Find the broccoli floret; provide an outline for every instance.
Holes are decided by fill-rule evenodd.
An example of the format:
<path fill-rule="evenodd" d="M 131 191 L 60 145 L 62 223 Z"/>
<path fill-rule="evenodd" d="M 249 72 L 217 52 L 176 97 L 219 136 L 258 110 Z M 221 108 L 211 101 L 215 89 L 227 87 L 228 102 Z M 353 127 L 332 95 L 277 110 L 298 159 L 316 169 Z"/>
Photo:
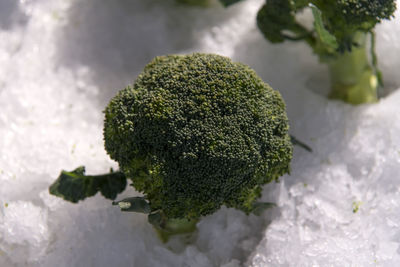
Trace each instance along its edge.
<path fill-rule="evenodd" d="M 110 157 L 119 163 L 120 172 L 97 176 L 85 176 L 83 166 L 71 172 L 63 171 L 58 179 L 50 188 L 50 193 L 75 203 L 100 191 L 105 196 L 112 199 L 125 188 L 126 179 L 130 179 L 135 189 L 143 193 L 144 197 L 130 197 L 113 203 L 125 211 L 133 211 L 148 214 L 148 221 L 155 226 L 164 242 L 173 234 L 191 232 L 200 218 L 215 212 L 223 205 L 239 209 L 247 213 L 259 214 L 263 209 L 274 206 L 270 203 L 256 202 L 261 195 L 261 186 L 289 172 L 289 164 L 292 157 L 292 145 L 288 130 L 288 121 L 285 111 L 285 105 L 279 93 L 261 80 L 254 71 L 247 66 L 218 55 L 196 53 L 189 55 L 174 55 L 157 57 L 146 66 L 133 85 L 125 88 L 114 97 L 105 109 L 104 134 L 105 148 Z"/>
<path fill-rule="evenodd" d="M 392 18 L 396 7 L 396 0 L 284 0 L 268 0 L 258 13 L 257 18 L 258 27 L 267 39 L 274 43 L 282 42 L 286 40 L 296 41 L 301 40 L 307 42 L 319 57 L 321 61 L 327 63 L 330 69 L 331 77 L 331 97 L 341 99 L 353 104 L 377 101 L 377 88 L 382 82 L 380 74 L 376 67 L 377 63 L 374 48 L 374 36 L 373 29 L 375 25 L 383 20 Z M 306 8 L 311 8 L 314 19 L 314 29 L 308 29 L 296 20 L 296 14 L 304 10 Z M 371 43 L 372 62 L 368 60 L 368 34 L 371 34 Z"/>
<path fill-rule="evenodd" d="M 289 164 L 292 154 L 292 146 L 288 132 L 288 121 L 285 111 L 285 105 L 280 95 L 260 79 L 255 72 L 245 65 L 233 62 L 225 57 L 208 54 L 193 54 L 191 55 L 174 55 L 157 57 L 147 65 L 134 84 L 119 92 L 111 101 L 105 110 L 104 138 L 106 150 L 112 159 L 118 162 L 122 171 L 131 179 L 134 187 L 139 191 L 143 192 L 153 211 L 161 211 L 168 219 L 196 219 L 214 212 L 223 205 L 240 209 L 248 213 L 252 211 L 255 201 L 260 195 L 262 185 L 276 179 L 289 171 Z"/>

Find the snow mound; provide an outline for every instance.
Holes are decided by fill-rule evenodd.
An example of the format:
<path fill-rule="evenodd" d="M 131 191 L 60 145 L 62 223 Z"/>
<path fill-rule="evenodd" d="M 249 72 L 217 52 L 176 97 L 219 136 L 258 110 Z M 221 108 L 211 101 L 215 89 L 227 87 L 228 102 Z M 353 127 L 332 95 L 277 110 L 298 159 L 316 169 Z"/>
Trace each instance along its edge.
<path fill-rule="evenodd" d="M 354 107 L 325 99 L 323 91 L 327 77 L 308 47 L 302 44 L 273 45 L 264 40 L 255 25 L 255 14 L 265 0 L 247 0 L 227 9 L 217 5 L 208 9 L 178 6 L 174 0 L 58 1 L 1 0 L 0 8 L 0 266 L 152 266 L 222 266 L 226 267 L 249 266 L 395 266 L 400 264 L 399 230 L 400 203 L 398 175 L 400 156 L 399 92 L 390 94 L 378 104 Z M 250 65 L 270 85 L 281 92 L 287 104 L 292 133 L 313 147 L 313 154 L 296 147 L 290 176 L 282 177 L 281 182 L 267 185 L 264 190 L 263 200 L 277 203 L 277 207 L 259 217 L 224 208 L 200 221 L 197 234 L 188 239 L 178 237 L 167 244 L 161 243 L 144 215 L 122 213 L 107 200 L 98 195 L 77 204 L 72 204 L 50 195 L 47 190 L 62 169 L 70 170 L 84 164 L 88 174 L 98 174 L 118 167 L 105 153 L 102 140 L 103 108 L 116 92 L 132 82 L 147 62 L 157 55 L 196 52 L 219 53 Z M 397 70 L 400 66 L 399 53 L 399 14 L 394 21 L 383 23 L 377 30 L 379 63 L 385 74 L 386 95 L 400 86 Z M 119 198 L 139 195 L 129 187 Z"/>
<path fill-rule="evenodd" d="M 250 266 L 394 266 L 400 263 L 400 224 L 400 182 L 398 178 L 400 158 L 400 121 L 395 119 L 400 113 L 399 103 L 400 99 L 400 92 L 396 92 L 377 104 L 357 107 L 347 107 L 339 103 L 322 104 L 306 119 L 299 122 L 310 137 L 309 143 L 315 151 L 308 154 L 302 152 L 293 163 L 292 174 L 283 180 L 277 200 L 281 213 L 268 227 L 261 241 L 249 262 Z M 316 121 L 324 121 L 324 127 L 314 132 Z"/>

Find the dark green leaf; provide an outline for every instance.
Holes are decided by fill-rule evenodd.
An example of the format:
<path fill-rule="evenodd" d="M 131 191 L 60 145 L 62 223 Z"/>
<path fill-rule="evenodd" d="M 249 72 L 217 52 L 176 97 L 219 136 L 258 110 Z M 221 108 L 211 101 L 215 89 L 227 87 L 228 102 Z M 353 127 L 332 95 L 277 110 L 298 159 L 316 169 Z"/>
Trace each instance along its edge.
<path fill-rule="evenodd" d="M 121 172 L 114 172 L 101 176 L 90 176 L 97 181 L 98 188 L 99 188 L 101 193 L 104 197 L 108 199 L 112 199 L 112 200 L 116 198 L 118 193 L 120 193 L 125 189 L 126 185 L 127 184 L 125 175 Z"/>
<path fill-rule="evenodd" d="M 227 7 L 236 3 L 240 1 L 243 1 L 241 0 L 220 0 L 220 1 L 222 4 L 223 5 L 226 7 Z"/>
<path fill-rule="evenodd" d="M 319 38 L 323 44 L 333 50 L 335 50 L 338 48 L 338 44 L 336 39 L 335 36 L 330 33 L 325 27 L 322 19 L 321 12 L 316 6 L 312 5 L 310 5 L 314 19 L 314 26 Z"/>
<path fill-rule="evenodd" d="M 257 25 L 261 32 L 262 32 L 266 39 L 273 43 L 279 43 L 285 40 L 297 41 L 304 40 L 312 43 L 314 38 L 308 30 L 296 21 L 295 14 L 296 10 L 304 7 L 302 2 L 298 7 L 293 1 L 287 0 L 268 0 L 266 4 L 263 5 L 257 14 Z"/>
<path fill-rule="evenodd" d="M 111 172 L 107 174 L 95 176 L 85 176 L 85 166 L 81 166 L 72 171 L 62 171 L 56 181 L 50 186 L 49 190 L 50 194 L 60 197 L 68 201 L 75 203 L 86 198 L 95 195 L 99 190 L 103 196 L 109 199 L 115 199 L 118 193 L 122 192 L 126 186 L 126 178 L 124 174 L 120 172 Z"/>
<path fill-rule="evenodd" d="M 150 213 L 151 209 L 149 203 L 142 197 L 129 197 L 131 198 L 127 198 L 120 201 L 115 202 L 111 203 L 114 205 L 118 205 L 121 209 L 121 211 L 126 211 L 143 213 L 147 214 Z"/>

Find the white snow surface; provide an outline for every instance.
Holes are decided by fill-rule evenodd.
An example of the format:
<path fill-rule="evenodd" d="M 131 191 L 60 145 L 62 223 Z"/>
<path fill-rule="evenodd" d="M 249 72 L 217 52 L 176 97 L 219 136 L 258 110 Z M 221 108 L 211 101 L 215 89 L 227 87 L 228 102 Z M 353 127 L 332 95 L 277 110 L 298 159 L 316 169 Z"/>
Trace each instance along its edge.
<path fill-rule="evenodd" d="M 324 95 L 328 83 L 325 70 L 306 45 L 289 43 L 273 45 L 264 40 L 255 25 L 255 15 L 264 0 L 248 0 L 227 9 L 217 5 L 207 9 L 179 6 L 172 0 L 131 0 L 127 1 L 71 0 L 0 0 L 0 266 L 144 266 L 255 266 L 400 266 L 400 92 L 395 90 L 400 86 L 398 71 L 400 67 L 400 12 L 392 22 L 383 22 L 377 29 L 377 50 L 380 66 L 385 73 L 386 95 L 378 104 L 354 106 L 327 99 Z M 116 92 L 132 82 L 144 66 L 155 56 L 174 53 L 189 53 L 197 51 L 219 53 L 250 65 L 270 85 L 281 92 L 286 102 L 291 125 L 291 133 L 311 146 L 314 152 L 309 153 L 296 146 L 290 175 L 282 177 L 281 182 L 266 185 L 262 200 L 276 203 L 278 207 L 267 211 L 260 217 L 225 208 L 201 221 L 198 226 L 199 231 L 189 239 L 175 238 L 167 244 L 161 243 L 144 215 L 121 212 L 107 200 L 98 195 L 77 204 L 72 204 L 50 195 L 47 189 L 62 169 L 70 170 L 84 164 L 89 174 L 101 173 L 119 167 L 104 152 L 102 136 L 103 108 Z M 132 189 L 127 189 L 119 198 L 139 194 Z"/>

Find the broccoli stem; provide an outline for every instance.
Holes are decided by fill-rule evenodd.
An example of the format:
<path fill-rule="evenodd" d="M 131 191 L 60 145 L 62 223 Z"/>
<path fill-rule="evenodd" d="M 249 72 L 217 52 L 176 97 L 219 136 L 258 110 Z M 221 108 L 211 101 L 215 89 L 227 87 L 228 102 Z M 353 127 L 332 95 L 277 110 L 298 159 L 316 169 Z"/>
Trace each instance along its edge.
<path fill-rule="evenodd" d="M 160 239 L 165 243 L 169 240 L 169 238 L 175 235 L 179 235 L 192 233 L 197 230 L 196 224 L 200 220 L 196 219 L 190 219 L 192 220 L 184 219 L 168 219 L 164 217 L 162 222 L 159 227 L 154 226 Z"/>
<path fill-rule="evenodd" d="M 377 102 L 378 98 L 377 96 L 378 82 L 377 76 L 371 63 L 368 58 L 368 49 L 367 40 L 370 40 L 365 33 L 358 33 L 356 40 L 358 44 L 352 47 L 351 51 L 346 51 L 342 53 L 338 53 L 334 58 L 328 60 L 328 64 L 331 78 L 331 87 L 330 98 L 339 99 L 354 105 L 359 104 Z"/>

